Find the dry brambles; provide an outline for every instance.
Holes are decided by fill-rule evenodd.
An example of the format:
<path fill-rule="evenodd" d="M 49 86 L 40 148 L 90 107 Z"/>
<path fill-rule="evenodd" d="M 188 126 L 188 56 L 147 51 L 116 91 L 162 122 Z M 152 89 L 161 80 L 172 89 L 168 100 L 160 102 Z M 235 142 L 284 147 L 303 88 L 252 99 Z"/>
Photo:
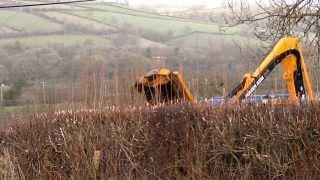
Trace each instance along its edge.
<path fill-rule="evenodd" d="M 203 105 L 173 105 L 155 108 L 147 107 L 120 109 L 114 107 L 97 110 L 68 111 L 55 113 L 37 114 L 21 119 L 0 133 L 0 179 L 320 179 L 320 126 L 319 121 L 320 108 L 319 104 L 302 106 L 281 106 L 261 105 L 257 106 L 243 105 L 235 107 L 210 107 Z"/>

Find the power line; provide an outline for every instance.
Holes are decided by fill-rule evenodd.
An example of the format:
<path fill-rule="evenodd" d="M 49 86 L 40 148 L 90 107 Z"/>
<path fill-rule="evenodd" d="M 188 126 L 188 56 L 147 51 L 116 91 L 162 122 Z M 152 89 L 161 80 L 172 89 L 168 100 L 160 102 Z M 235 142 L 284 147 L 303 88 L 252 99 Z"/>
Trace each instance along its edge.
<path fill-rule="evenodd" d="M 104 3 L 108 5 L 106 6 L 114 7 L 134 12 L 144 13 L 145 15 L 141 14 L 137 14 L 125 12 L 121 12 L 112 10 L 98 8 L 94 7 L 77 5 L 80 7 L 84 7 L 102 11 L 104 12 L 108 12 L 117 14 L 121 14 L 138 17 L 146 17 L 144 18 L 163 20 L 181 22 L 186 22 L 199 24 L 208 25 L 216 25 L 215 23 L 199 20 L 197 20 L 189 18 L 180 17 L 167 15 L 163 15 L 158 13 L 145 11 L 136 9 L 129 8 L 117 5 L 114 4 L 116 3 L 108 3 Z M 19 8 L 28 7 L 43 6 L 47 6 L 65 4 L 69 4 L 85 2 L 90 2 L 95 1 L 97 0 L 75 0 L 73 1 L 66 1 L 58 2 L 46 3 L 26 4 L 22 5 L 18 5 L 0 6 L 0 9 Z M 196 33 L 198 32 L 194 32 L 192 33 Z M 203 32 L 201 33 L 205 33 L 207 32 Z"/>
<path fill-rule="evenodd" d="M 113 3 L 104 3 L 107 4 L 109 6 L 131 11 L 136 12 L 138 12 L 147 14 L 149 15 L 144 15 L 140 15 L 129 13 L 120 12 L 109 10 L 97 8 L 94 8 L 90 7 L 93 9 L 97 9 L 102 10 L 108 12 L 128 15 L 132 16 L 143 17 L 154 19 L 165 20 L 172 20 L 182 22 L 190 22 L 194 23 L 210 25 L 214 25 L 214 24 L 209 22 L 191 19 L 189 18 L 180 17 L 167 15 L 163 15 L 158 13 L 144 11 L 130 8 L 127 8 L 122 6 L 116 5 Z M 95 0 L 76 0 L 72 1 L 64 1 L 60 2 L 44 3 L 28 4 L 20 5 L 16 5 L 0 6 L 0 9 L 4 9 L 19 8 L 27 7 L 46 6 L 56 5 L 67 4 L 80 3 L 84 2 L 88 2 L 97 1 Z M 157 16 L 159 17 L 157 17 L 147 16 L 150 15 Z"/>
<path fill-rule="evenodd" d="M 0 9 L 4 9 L 19 8 L 27 7 L 44 6 L 49 6 L 54 5 L 69 4 L 78 3 L 85 2 L 96 1 L 94 0 L 76 0 L 74 1 L 65 1 L 59 2 L 43 3 L 30 4 L 16 5 L 0 6 Z"/>

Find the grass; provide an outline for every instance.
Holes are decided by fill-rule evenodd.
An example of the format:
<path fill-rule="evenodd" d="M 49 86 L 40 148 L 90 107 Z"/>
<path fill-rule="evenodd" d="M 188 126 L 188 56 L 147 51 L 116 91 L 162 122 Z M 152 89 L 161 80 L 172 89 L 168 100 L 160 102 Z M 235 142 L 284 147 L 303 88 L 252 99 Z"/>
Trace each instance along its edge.
<path fill-rule="evenodd" d="M 132 25 L 135 29 L 141 29 L 150 30 L 163 33 L 167 33 L 170 31 L 176 35 L 185 34 L 186 30 L 193 31 L 218 32 L 219 30 L 218 25 L 213 23 L 183 22 L 181 22 L 181 19 L 162 16 L 155 14 L 151 14 L 139 11 L 131 10 L 102 3 L 98 4 L 91 4 L 81 5 L 82 10 L 73 9 L 71 10 L 63 9 L 69 14 L 73 14 L 80 17 L 73 16 L 57 12 L 43 11 L 46 14 L 59 20 L 64 20 L 68 23 L 72 22 L 84 25 L 93 24 L 105 28 L 110 24 L 118 27 L 122 27 L 128 24 Z M 5 10 L 0 12 L 0 24 L 23 32 L 51 32 L 63 29 L 62 25 L 52 22 L 49 20 L 39 17 L 35 15 L 19 11 L 11 11 Z M 239 31 L 236 27 L 227 29 L 228 33 L 236 33 Z M 96 20 L 101 22 L 105 25 L 94 22 Z"/>
<path fill-rule="evenodd" d="M 89 3 L 72 6 L 68 6 L 70 9 L 58 6 L 53 6 L 56 8 L 61 8 L 61 11 L 43 10 L 40 12 L 49 17 L 65 23 L 58 23 L 30 13 L 19 11 L 4 10 L 0 11 L 0 28 L 2 27 L 3 31 L 15 33 L 23 32 L 24 33 L 38 33 L 36 32 L 48 33 L 62 30 L 67 27 L 66 25 L 70 24 L 85 28 L 89 27 L 93 30 L 104 31 L 115 30 L 118 28 L 130 29 L 131 31 L 149 34 L 153 32 L 161 33 L 162 35 L 175 36 L 188 34 L 189 32 L 196 31 L 214 33 L 220 33 L 219 36 L 228 38 L 227 34 L 237 34 L 233 37 L 239 37 L 240 28 L 236 27 L 224 29 L 222 32 L 217 23 L 203 23 L 194 21 L 188 22 L 183 22 L 186 20 L 172 17 L 161 16 L 156 14 L 114 6 L 107 3 Z M 60 38 L 53 34 L 52 38 L 45 38 L 41 37 L 41 39 L 45 39 L 41 45 L 45 45 L 45 43 L 51 43 L 53 39 L 58 38 L 55 41 L 61 42 Z M 77 40 L 72 34 L 65 40 L 71 44 Z M 29 38 L 22 38 L 28 45 L 31 40 Z M 207 46 L 206 39 L 203 46 Z M 191 43 L 194 40 L 190 39 Z M 36 38 L 37 41 L 40 38 Z"/>
<path fill-rule="evenodd" d="M 47 6 L 44 8 L 49 9 L 58 9 L 56 8 L 63 9 L 82 9 L 84 8 L 73 6 L 75 5 L 71 5 L 65 4 L 67 5 L 61 4 L 52 6 Z M 42 0 L 30 0 L 32 1 L 26 0 L 19 0 L 19 3 L 32 4 L 36 4 L 46 2 Z M 43 6 L 35 6 L 33 7 L 31 8 L 33 9 L 43 9 Z"/>
<path fill-rule="evenodd" d="M 319 178 L 319 152 L 318 152 L 320 132 L 319 116 L 320 108 L 319 104 L 301 106 L 271 106 L 267 105 L 253 106 L 246 105 L 229 107 L 208 107 L 204 105 L 171 105 L 163 107 L 130 107 L 118 108 L 114 106 L 107 106 L 102 109 L 92 110 L 64 111 L 48 113 L 40 113 L 19 118 L 8 129 L 0 132 L 0 176 L 2 180 L 8 177 L 18 177 L 28 179 L 315 179 Z"/>
<path fill-rule="evenodd" d="M 42 111 L 46 108 L 44 106 L 28 105 L 20 105 L 18 106 L 0 106 L 0 128 L 2 128 L 4 127 L 11 122 L 12 117 L 17 116 L 23 114 L 31 113 L 33 112 L 37 112 L 38 110 Z"/>
<path fill-rule="evenodd" d="M 123 7 L 115 5 L 111 5 L 107 3 L 90 3 L 82 6 L 80 7 L 92 8 L 92 10 L 106 11 L 118 13 L 122 13 L 135 16 L 142 16 L 146 18 L 152 18 L 161 19 L 167 21 L 191 21 L 186 19 L 172 16 L 168 16 L 162 15 L 156 13 L 140 11 L 140 10 L 131 9 L 127 7 Z M 209 32 L 218 32 L 216 31 L 211 31 L 211 27 L 209 26 L 215 26 L 218 24 L 207 22 L 207 26 L 197 26 L 202 22 L 195 20 L 194 19 L 193 23 L 187 25 L 194 26 L 199 28 L 195 28 L 195 31 L 202 31 L 206 32 L 209 28 Z M 231 27 L 233 28 L 227 28 L 228 33 L 237 33 L 241 30 L 240 29 L 236 27 Z M 206 23 L 205 20 L 203 23 Z M 172 29 L 173 31 L 176 29 Z M 130 19 L 130 17 L 127 18 Z"/>
<path fill-rule="evenodd" d="M 0 10 L 0 25 L 9 27 L 22 32 L 51 32 L 58 31 L 63 29 L 63 27 L 59 24 L 54 23 L 40 17 L 27 13 L 15 11 Z"/>
<path fill-rule="evenodd" d="M 162 19 L 157 19 L 145 17 L 138 16 L 134 16 L 122 14 L 118 14 L 110 12 L 94 11 L 70 11 L 70 13 L 78 16 L 83 17 L 89 18 L 108 24 L 114 24 L 119 27 L 123 27 L 129 24 L 134 28 L 139 29 L 151 30 L 157 32 L 163 33 L 167 33 L 171 31 L 175 35 L 185 34 L 186 30 L 191 31 L 218 32 L 218 25 L 214 24 L 203 24 L 192 22 L 181 22 L 176 20 Z"/>
<path fill-rule="evenodd" d="M 93 21 L 83 18 L 66 14 L 59 12 L 51 11 L 47 11 L 49 12 L 44 12 L 45 15 L 63 22 L 66 24 L 71 24 L 76 25 L 82 27 L 88 28 L 89 27 L 96 30 L 115 30 L 115 28 L 104 24 Z"/>
<path fill-rule="evenodd" d="M 251 37 L 246 37 L 235 34 L 227 35 L 216 34 L 200 33 L 189 34 L 191 35 L 182 36 L 178 37 L 167 42 L 167 44 L 172 45 L 183 45 L 189 47 L 199 47 L 203 48 L 212 47 L 212 45 L 217 44 L 225 46 L 234 46 L 236 45 L 240 47 L 244 46 L 249 46 L 253 45 L 254 46 L 261 45 L 261 41 L 258 40 Z"/>
<path fill-rule="evenodd" d="M 192 31 L 215 32 L 219 32 L 218 28 L 218 24 L 214 23 L 207 22 L 200 22 L 195 20 L 190 22 L 180 22 L 183 21 L 189 21 L 191 20 L 186 20 L 182 18 L 174 17 L 164 16 L 154 13 L 150 13 L 132 9 L 115 6 L 111 5 L 107 3 L 90 3 L 80 7 L 87 7 L 88 9 L 92 8 L 91 12 L 95 12 L 97 14 L 91 14 L 90 12 L 87 14 L 83 12 L 79 14 L 80 13 L 75 12 L 79 15 L 86 16 L 84 17 L 94 18 L 100 21 L 111 23 L 115 21 L 113 20 L 121 21 L 117 24 L 126 24 L 126 23 L 130 24 L 135 25 L 139 28 L 145 28 L 151 30 L 163 32 L 167 32 L 171 30 L 176 34 L 184 34 L 186 27 L 190 27 Z M 226 33 L 239 33 L 240 29 L 237 27 L 230 28 L 226 28 Z M 148 25 L 145 26 L 139 22 L 144 20 Z M 111 20 L 104 17 L 106 16 L 112 16 Z M 168 29 L 163 27 L 171 27 Z M 122 12 L 124 14 L 118 14 Z"/>
<path fill-rule="evenodd" d="M 103 46 L 107 46 L 110 44 L 110 40 L 106 39 L 105 37 L 92 35 L 75 35 L 68 34 L 64 35 L 59 35 L 39 36 L 32 36 L 26 37 L 12 38 L 1 40 L 0 41 L 0 46 L 9 45 L 9 44 L 13 44 L 18 41 L 24 46 L 41 46 L 51 44 L 62 44 L 65 46 L 80 45 L 87 42 L 91 42 L 94 44 Z"/>
<path fill-rule="evenodd" d="M 129 14 L 141 16 L 145 16 L 149 17 L 166 19 L 171 20 L 176 20 L 179 18 L 168 17 L 159 15 L 155 13 L 150 13 L 137 10 L 131 9 L 127 7 L 123 7 L 115 5 L 111 5 L 108 3 L 88 3 L 90 4 L 83 5 L 80 7 L 85 7 L 89 9 L 96 10 L 108 11 Z"/>

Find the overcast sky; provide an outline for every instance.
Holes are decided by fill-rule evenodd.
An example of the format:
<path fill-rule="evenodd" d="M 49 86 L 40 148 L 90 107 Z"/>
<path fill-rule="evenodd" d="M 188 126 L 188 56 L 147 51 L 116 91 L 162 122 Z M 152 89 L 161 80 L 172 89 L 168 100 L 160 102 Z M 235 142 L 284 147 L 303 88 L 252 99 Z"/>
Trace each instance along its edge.
<path fill-rule="evenodd" d="M 156 5 L 163 4 L 175 6 L 183 6 L 200 5 L 205 5 L 213 7 L 221 7 L 222 5 L 223 0 L 129 0 L 129 3 L 134 6 L 139 5 Z"/>

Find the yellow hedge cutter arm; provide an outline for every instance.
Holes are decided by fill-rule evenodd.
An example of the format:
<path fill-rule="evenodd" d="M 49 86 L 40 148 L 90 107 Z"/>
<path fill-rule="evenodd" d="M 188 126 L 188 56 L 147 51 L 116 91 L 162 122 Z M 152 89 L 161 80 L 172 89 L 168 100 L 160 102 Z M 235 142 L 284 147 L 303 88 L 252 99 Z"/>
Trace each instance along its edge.
<path fill-rule="evenodd" d="M 251 96 L 254 92 L 259 86 L 267 77 L 277 65 L 281 63 L 283 71 L 283 79 L 287 82 L 287 86 L 289 97 L 289 101 L 298 102 L 303 99 L 312 100 L 314 99 L 314 91 L 313 93 L 311 82 L 305 62 L 302 53 L 299 40 L 293 37 L 285 37 L 280 40 L 255 71 L 254 73 L 245 75 L 241 83 L 234 89 L 229 93 L 228 98 L 235 100 L 240 101 Z"/>
<path fill-rule="evenodd" d="M 226 98 L 217 98 L 222 101 L 226 100 L 230 100 L 233 102 L 240 102 L 244 99 L 246 99 L 253 95 L 255 91 L 262 83 L 277 65 L 281 64 L 283 71 L 283 79 L 287 82 L 288 96 L 288 100 L 295 103 L 299 103 L 300 100 L 305 100 L 310 101 L 314 100 L 314 93 L 312 89 L 311 81 L 308 72 L 302 53 L 299 40 L 293 37 L 286 37 L 281 39 L 253 73 L 247 73 L 240 84 L 230 92 Z M 161 69 L 153 70 L 141 78 L 135 85 L 139 92 L 144 92 L 148 102 L 152 103 L 173 101 L 176 100 L 183 100 L 194 101 L 194 98 L 187 86 L 178 72 L 172 72 L 167 69 L 163 68 Z"/>

